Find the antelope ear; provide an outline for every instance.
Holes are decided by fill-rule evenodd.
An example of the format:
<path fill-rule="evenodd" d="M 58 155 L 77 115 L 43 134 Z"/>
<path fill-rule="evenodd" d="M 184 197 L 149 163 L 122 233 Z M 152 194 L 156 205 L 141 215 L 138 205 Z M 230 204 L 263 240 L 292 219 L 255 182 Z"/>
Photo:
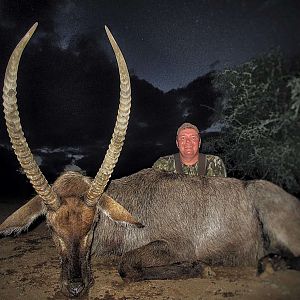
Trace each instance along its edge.
<path fill-rule="evenodd" d="M 101 209 L 104 213 L 106 215 L 114 221 L 119 222 L 125 222 L 125 223 L 134 225 L 139 228 L 145 227 L 144 226 L 144 225 L 136 221 L 134 217 L 121 205 L 105 193 L 103 193 L 99 201 L 100 207 Z"/>
<path fill-rule="evenodd" d="M 30 200 L 7 218 L 0 226 L 0 233 L 6 236 L 12 234 L 12 233 L 17 234 L 27 229 L 37 217 L 46 214 L 46 209 L 43 203 L 43 198 L 36 196 Z"/>

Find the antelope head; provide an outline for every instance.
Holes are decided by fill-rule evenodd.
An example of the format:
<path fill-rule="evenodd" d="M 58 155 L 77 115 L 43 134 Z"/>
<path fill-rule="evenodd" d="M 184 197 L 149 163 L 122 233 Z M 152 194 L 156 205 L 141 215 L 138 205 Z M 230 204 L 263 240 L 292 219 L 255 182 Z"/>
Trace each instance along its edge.
<path fill-rule="evenodd" d="M 102 210 L 107 216 L 116 221 L 129 223 L 138 227 L 142 227 L 127 210 L 107 195 L 104 191 L 120 154 L 124 141 L 128 124 L 131 102 L 131 94 L 130 79 L 125 60 L 115 40 L 107 27 L 105 29 L 117 60 L 120 78 L 120 99 L 117 117 L 111 141 L 101 166 L 98 172 L 93 180 L 78 173 L 72 172 L 67 172 L 60 176 L 51 186 L 47 181 L 35 161 L 24 136 L 20 121 L 16 96 L 17 74 L 20 58 L 25 47 L 37 27 L 37 22 L 32 27 L 17 45 L 9 60 L 5 75 L 3 93 L 3 101 L 6 124 L 12 146 L 24 172 L 35 190 L 37 195 L 5 220 L 0 226 L 0 233 L 7 235 L 24 231 L 39 215 L 45 215 L 47 223 L 52 232 L 52 236 L 60 257 L 61 265 L 61 282 L 62 292 L 71 297 L 83 294 L 93 282 L 90 264 L 91 246 L 95 221 L 98 209 Z"/>

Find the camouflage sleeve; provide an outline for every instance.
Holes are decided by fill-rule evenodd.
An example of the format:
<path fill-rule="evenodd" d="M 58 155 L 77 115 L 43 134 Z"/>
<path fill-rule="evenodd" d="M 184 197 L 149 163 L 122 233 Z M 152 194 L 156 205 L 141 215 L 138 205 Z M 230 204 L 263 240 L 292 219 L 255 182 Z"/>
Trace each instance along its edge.
<path fill-rule="evenodd" d="M 225 166 L 223 161 L 220 157 L 211 155 L 207 155 L 207 161 L 206 176 L 214 176 L 227 177 L 227 174 Z"/>
<path fill-rule="evenodd" d="M 171 156 L 160 157 L 153 165 L 152 168 L 156 169 L 157 170 L 165 171 L 170 172 L 175 172 L 175 163 L 173 155 L 169 155 Z"/>

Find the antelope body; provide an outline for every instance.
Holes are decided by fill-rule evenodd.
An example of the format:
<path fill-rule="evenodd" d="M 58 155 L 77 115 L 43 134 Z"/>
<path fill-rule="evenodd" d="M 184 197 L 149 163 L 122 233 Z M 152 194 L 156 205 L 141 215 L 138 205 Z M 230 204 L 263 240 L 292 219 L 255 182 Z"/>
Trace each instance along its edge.
<path fill-rule="evenodd" d="M 117 119 L 124 119 L 124 123 L 117 121 L 109 150 L 95 179 L 89 178 L 74 172 L 65 172 L 50 186 L 40 172 L 34 161 L 27 145 L 19 122 L 15 94 L 17 62 L 16 55 L 21 52 L 17 46 L 8 65 L 3 97 L 8 130 L 17 156 L 25 172 L 36 190 L 38 195 L 5 220 L 0 226 L 0 233 L 8 234 L 26 229 L 38 215 L 45 214 L 47 222 L 52 232 L 52 236 L 61 259 L 61 279 L 62 291 L 69 296 L 76 296 L 84 293 L 93 281 L 90 265 L 91 254 L 99 255 L 116 254 L 121 256 L 119 268 L 120 275 L 126 280 L 181 278 L 201 275 L 206 264 L 239 265 L 252 265 L 257 263 L 259 259 L 269 253 L 284 250 L 295 256 L 300 256 L 300 205 L 298 200 L 274 184 L 262 180 L 246 182 L 231 178 L 199 177 L 165 173 L 151 169 L 146 169 L 127 177 L 112 181 L 104 192 L 105 187 L 121 149 L 127 126 L 130 106 L 130 89 L 128 72 L 120 51 L 108 32 L 119 63 L 121 86 L 120 106 L 127 103 Z M 32 33 L 32 29 L 20 42 L 23 48 Z"/>

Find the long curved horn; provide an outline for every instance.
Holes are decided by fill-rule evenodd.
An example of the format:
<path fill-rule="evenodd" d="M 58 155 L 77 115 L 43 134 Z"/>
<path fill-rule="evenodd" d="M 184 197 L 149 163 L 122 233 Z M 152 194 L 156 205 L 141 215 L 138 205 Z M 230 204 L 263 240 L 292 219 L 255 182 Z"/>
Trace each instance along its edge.
<path fill-rule="evenodd" d="M 116 57 L 118 65 L 120 78 L 120 99 L 117 118 L 113 134 L 109 146 L 101 166 L 87 194 L 86 200 L 86 204 L 90 206 L 94 206 L 101 195 L 102 195 L 121 152 L 125 137 L 130 113 L 131 101 L 131 95 L 130 78 L 124 57 L 115 40 L 107 27 L 105 26 L 106 32 Z"/>
<path fill-rule="evenodd" d="M 20 121 L 17 103 L 16 91 L 17 83 L 17 73 L 20 59 L 24 49 L 37 27 L 38 23 L 35 23 L 18 44 L 10 57 L 6 70 L 3 91 L 3 101 L 7 130 L 15 153 L 27 177 L 30 181 L 38 195 L 43 198 L 45 203 L 49 209 L 56 210 L 60 205 L 58 197 L 54 192 L 43 175 L 35 161 L 23 133 Z"/>

